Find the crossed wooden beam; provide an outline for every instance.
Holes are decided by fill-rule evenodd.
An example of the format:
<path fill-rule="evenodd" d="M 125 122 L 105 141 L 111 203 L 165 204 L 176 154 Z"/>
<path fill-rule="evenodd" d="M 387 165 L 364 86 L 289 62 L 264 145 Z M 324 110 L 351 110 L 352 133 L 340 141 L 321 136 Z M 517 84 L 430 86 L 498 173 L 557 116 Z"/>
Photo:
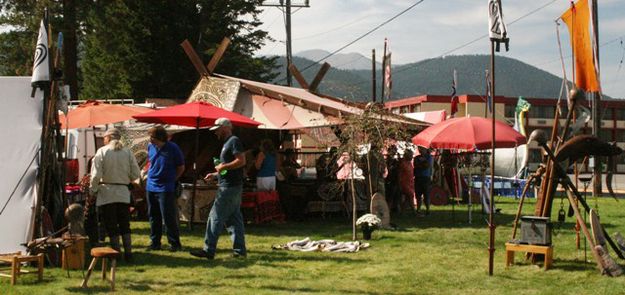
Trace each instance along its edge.
<path fill-rule="evenodd" d="M 231 41 L 228 37 L 225 37 L 219 45 L 215 53 L 211 58 L 208 64 L 205 66 L 197 53 L 189 41 L 186 39 L 180 44 L 198 73 L 203 77 L 207 77 L 213 75 L 214 71 L 224 54 Z M 326 62 L 320 68 L 312 82 L 309 84 L 294 64 L 290 64 L 288 68 L 303 89 L 305 89 L 312 93 L 317 93 L 318 87 L 326 73 L 330 69 L 330 65 Z"/>

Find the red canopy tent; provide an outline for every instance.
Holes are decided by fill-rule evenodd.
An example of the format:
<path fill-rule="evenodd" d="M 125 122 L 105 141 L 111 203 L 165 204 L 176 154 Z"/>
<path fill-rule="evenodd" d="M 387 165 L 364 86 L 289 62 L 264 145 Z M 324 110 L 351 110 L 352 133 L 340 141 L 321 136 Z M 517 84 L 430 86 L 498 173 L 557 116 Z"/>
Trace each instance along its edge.
<path fill-rule="evenodd" d="M 216 119 L 223 117 L 229 119 L 234 126 L 247 127 L 252 127 L 254 128 L 262 124 L 240 114 L 228 111 L 205 102 L 196 101 L 196 102 L 178 105 L 146 113 L 133 116 L 137 121 L 149 123 L 166 124 L 187 126 L 196 128 L 195 146 L 194 147 L 195 159 L 197 157 L 199 142 L 199 128 L 213 126 Z M 191 200 L 191 214 L 189 223 L 190 225 L 194 217 L 194 205 L 196 192 L 197 172 L 195 160 L 193 166 L 194 175 L 193 182 L 193 190 Z"/>

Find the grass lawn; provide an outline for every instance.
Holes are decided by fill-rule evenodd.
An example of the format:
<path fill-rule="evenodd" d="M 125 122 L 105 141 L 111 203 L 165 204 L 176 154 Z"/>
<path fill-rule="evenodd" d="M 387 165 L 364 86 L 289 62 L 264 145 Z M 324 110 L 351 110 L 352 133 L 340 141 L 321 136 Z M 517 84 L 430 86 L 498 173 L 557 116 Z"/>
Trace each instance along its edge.
<path fill-rule="evenodd" d="M 570 217 L 553 236 L 554 252 L 554 267 L 547 271 L 524 260 L 521 254 L 517 254 L 516 264 L 506 270 L 504 244 L 511 236 L 513 219 L 517 209 L 517 201 L 506 198 L 498 198 L 501 213 L 496 216 L 497 229 L 494 276 L 488 277 L 488 232 L 485 221 L 486 216 L 475 210 L 472 224 L 467 223 L 467 206 L 456 206 L 453 216 L 451 206 L 434 207 L 432 215 L 425 217 L 414 217 L 410 212 L 392 218 L 401 230 L 374 232 L 370 248 L 357 253 L 291 252 L 271 249 L 272 245 L 304 238 L 346 240 L 351 239 L 351 222 L 339 215 L 324 220 L 319 217 L 311 217 L 307 221 L 265 225 L 247 225 L 246 235 L 249 252 L 247 259 L 230 258 L 230 241 L 227 235 L 222 235 L 216 259 L 211 261 L 194 258 L 188 254 L 188 250 L 202 248 L 204 225 L 198 225 L 190 232 L 186 226 L 182 227 L 183 252 L 144 252 L 148 242 L 149 226 L 147 222 L 132 222 L 136 264 L 118 266 L 116 286 L 118 294 L 277 294 L 284 293 L 345 294 L 625 294 L 625 276 L 614 278 L 599 275 L 589 251 L 587 255 L 589 262 L 584 262 L 584 248 L 577 250 L 575 244 L 574 219 Z M 38 283 L 35 276 L 22 276 L 16 286 L 10 286 L 9 279 L 0 279 L 0 294 L 37 294 L 108 293 L 110 285 L 99 278 L 97 272 L 91 277 L 89 289 L 83 290 L 78 287 L 82 279 L 82 271 L 71 271 L 68 279 L 67 272 L 59 268 L 45 268 L 44 282 Z M 625 234 L 625 203 L 609 198 L 602 198 L 597 201 L 604 225 L 610 234 L 619 231 Z M 524 209 L 525 215 L 532 215 L 534 204 L 532 199 L 527 201 Z M 555 219 L 561 203 L 555 199 L 553 213 Z M 590 206 L 594 206 L 596 201 L 589 197 Z M 565 211 L 569 206 L 565 200 Z"/>

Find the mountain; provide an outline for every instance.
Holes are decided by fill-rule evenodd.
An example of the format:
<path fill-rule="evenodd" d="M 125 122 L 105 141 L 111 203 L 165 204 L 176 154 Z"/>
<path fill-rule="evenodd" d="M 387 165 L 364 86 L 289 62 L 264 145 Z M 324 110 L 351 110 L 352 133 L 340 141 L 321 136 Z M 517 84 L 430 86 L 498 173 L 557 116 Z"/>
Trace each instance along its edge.
<path fill-rule="evenodd" d="M 339 53 L 331 56 L 324 62 L 327 62 L 336 68 L 346 70 L 369 70 L 370 72 L 372 66 L 370 58 L 358 53 L 349 53 L 343 54 Z M 328 51 L 316 49 L 299 52 L 295 54 L 295 56 L 307 59 L 313 61 L 315 61 L 325 57 L 330 54 Z M 381 68 L 381 62 L 376 62 L 376 68 Z"/>
<path fill-rule="evenodd" d="M 460 55 L 424 60 L 415 63 L 393 66 L 392 76 L 393 84 L 392 100 L 425 94 L 436 95 L 450 95 L 453 69 L 457 70 L 457 94 L 466 94 L 485 95 L 485 83 L 486 70 L 490 69 L 490 55 Z M 496 95 L 502 95 L 512 97 L 521 96 L 537 98 L 558 98 L 560 91 L 562 79 L 545 71 L 512 58 L 496 56 Z M 319 87 L 319 92 L 324 94 L 356 101 L 368 101 L 371 97 L 371 70 L 352 70 L 338 69 L 333 67 L 328 72 Z M 302 73 L 306 79 L 310 83 L 321 66 L 311 60 L 295 56 L 293 62 Z M 277 60 L 278 77 L 273 81 L 278 84 L 285 84 L 285 73 L 284 69 L 285 59 L 282 57 Z M 381 80 L 381 73 L 379 69 L 376 74 L 377 80 L 377 95 L 379 101 Z"/>

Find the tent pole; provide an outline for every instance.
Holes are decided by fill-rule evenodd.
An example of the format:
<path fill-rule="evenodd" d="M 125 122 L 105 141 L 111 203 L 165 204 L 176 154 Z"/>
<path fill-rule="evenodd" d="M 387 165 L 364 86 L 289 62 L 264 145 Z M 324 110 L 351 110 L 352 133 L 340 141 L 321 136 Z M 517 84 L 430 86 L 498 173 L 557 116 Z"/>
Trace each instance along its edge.
<path fill-rule="evenodd" d="M 195 205 L 196 189 L 198 176 L 197 165 L 197 160 L 199 145 L 199 129 L 200 119 L 199 116 L 196 120 L 195 140 L 194 147 L 194 154 L 193 167 L 192 165 L 193 171 L 193 182 L 192 189 L 191 206 L 190 219 L 188 224 L 190 229 L 193 230 L 193 224 L 195 209 Z"/>

